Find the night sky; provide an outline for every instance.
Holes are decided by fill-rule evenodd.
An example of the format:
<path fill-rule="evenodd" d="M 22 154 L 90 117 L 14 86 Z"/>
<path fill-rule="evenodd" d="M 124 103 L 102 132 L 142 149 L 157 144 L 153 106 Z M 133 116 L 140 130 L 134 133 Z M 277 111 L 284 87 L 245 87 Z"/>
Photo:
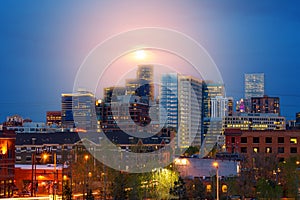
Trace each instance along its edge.
<path fill-rule="evenodd" d="M 279 96 L 281 101 L 281 113 L 288 119 L 295 119 L 295 113 L 300 111 L 300 86 L 299 82 L 300 68 L 300 1 L 251 0 L 247 1 L 234 0 L 198 1 L 91 1 L 35 1 L 31 0 L 23 1 L 2 0 L 0 4 L 0 89 L 1 93 L 0 104 L 0 122 L 4 121 L 6 116 L 16 114 L 37 121 L 45 121 L 46 110 L 60 110 L 60 93 L 72 92 L 73 84 L 77 70 L 89 52 L 98 44 L 114 34 L 140 27 L 164 27 L 177 30 L 191 36 L 207 50 L 217 65 L 222 75 L 226 88 L 227 96 L 232 96 L 236 100 L 244 96 L 244 73 L 264 72 L 266 77 L 266 84 L 265 93 L 270 96 Z"/>

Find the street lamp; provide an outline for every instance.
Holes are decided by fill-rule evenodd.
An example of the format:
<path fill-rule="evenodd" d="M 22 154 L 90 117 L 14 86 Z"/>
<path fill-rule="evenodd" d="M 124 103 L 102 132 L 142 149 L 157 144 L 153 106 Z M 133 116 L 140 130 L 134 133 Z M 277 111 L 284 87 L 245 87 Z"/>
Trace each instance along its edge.
<path fill-rule="evenodd" d="M 88 167 L 87 162 L 89 158 L 89 155 L 85 155 L 84 157 L 86 168 L 85 170 L 87 171 L 84 173 L 84 178 L 83 193 L 83 200 L 85 197 L 85 192 L 88 193 L 88 188 L 87 177 L 86 177 L 88 173 Z"/>
<path fill-rule="evenodd" d="M 219 200 L 219 166 L 218 162 L 213 162 L 213 165 L 216 169 L 216 200 Z"/>

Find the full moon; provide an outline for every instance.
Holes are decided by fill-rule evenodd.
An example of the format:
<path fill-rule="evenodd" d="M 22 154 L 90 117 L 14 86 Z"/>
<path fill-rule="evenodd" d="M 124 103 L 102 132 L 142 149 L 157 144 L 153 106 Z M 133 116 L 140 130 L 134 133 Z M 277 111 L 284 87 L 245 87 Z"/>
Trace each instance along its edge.
<path fill-rule="evenodd" d="M 146 56 L 146 54 L 144 50 L 137 50 L 135 53 L 135 58 L 139 60 L 141 60 L 145 58 Z"/>

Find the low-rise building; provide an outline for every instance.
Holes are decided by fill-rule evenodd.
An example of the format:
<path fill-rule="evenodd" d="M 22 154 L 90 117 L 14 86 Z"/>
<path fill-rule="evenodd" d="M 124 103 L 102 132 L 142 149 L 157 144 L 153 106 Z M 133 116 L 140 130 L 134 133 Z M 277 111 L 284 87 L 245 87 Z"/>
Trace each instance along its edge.
<path fill-rule="evenodd" d="M 227 116 L 224 119 L 224 129 L 228 129 L 235 128 L 243 130 L 286 130 L 285 117 L 281 116 L 278 116 L 278 114 L 270 113 L 240 113 L 239 115 Z"/>
<path fill-rule="evenodd" d="M 244 155 L 248 157 L 252 157 L 253 155 L 258 153 L 268 155 L 274 155 L 281 161 L 289 157 L 294 157 L 299 155 L 300 151 L 300 130 L 276 130 L 278 131 L 271 130 L 255 131 L 251 130 L 229 129 L 225 129 L 226 143 L 226 148 L 227 152 L 234 153 L 239 153 Z"/>
<path fill-rule="evenodd" d="M 11 197 L 13 194 L 13 192 L 16 188 L 14 184 L 15 170 L 15 135 L 14 131 L 9 131 L 5 129 L 0 131 L 0 197 Z"/>

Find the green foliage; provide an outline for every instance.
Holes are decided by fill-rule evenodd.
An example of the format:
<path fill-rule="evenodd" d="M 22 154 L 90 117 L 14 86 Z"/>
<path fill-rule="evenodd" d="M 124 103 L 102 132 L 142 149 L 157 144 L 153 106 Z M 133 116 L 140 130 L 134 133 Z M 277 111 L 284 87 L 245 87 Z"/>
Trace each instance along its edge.
<path fill-rule="evenodd" d="M 297 160 L 298 162 L 300 159 L 299 157 L 291 157 L 284 162 L 279 164 L 279 166 L 281 170 L 280 174 L 279 179 L 282 185 L 283 189 L 284 196 L 293 198 L 297 197 L 297 194 L 300 181 L 299 176 L 300 173 L 299 168 L 299 164 L 297 164 Z"/>
<path fill-rule="evenodd" d="M 190 146 L 185 152 L 184 155 L 189 157 L 190 156 L 194 155 L 195 154 L 199 153 L 199 148 L 194 146 Z"/>
<path fill-rule="evenodd" d="M 184 181 L 180 176 L 177 182 L 176 180 L 174 183 L 174 187 L 170 189 L 170 194 L 179 198 L 180 199 L 184 200 L 188 199 L 187 195 L 186 186 Z"/>
<path fill-rule="evenodd" d="M 259 198 L 263 198 L 267 200 L 273 200 L 278 199 L 280 198 L 282 194 L 282 190 L 280 186 L 276 184 L 276 182 L 272 180 L 269 180 L 262 178 L 258 180 L 257 185 L 257 194 Z"/>

